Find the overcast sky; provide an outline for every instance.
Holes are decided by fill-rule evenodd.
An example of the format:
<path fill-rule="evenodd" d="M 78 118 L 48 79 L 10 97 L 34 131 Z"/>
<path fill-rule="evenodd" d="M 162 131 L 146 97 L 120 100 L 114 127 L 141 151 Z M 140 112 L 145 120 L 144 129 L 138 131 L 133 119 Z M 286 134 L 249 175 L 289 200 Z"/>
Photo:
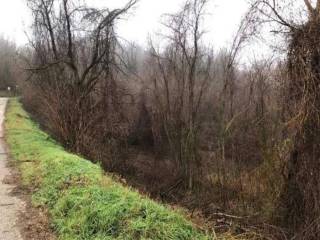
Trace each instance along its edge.
<path fill-rule="evenodd" d="M 161 26 L 160 22 L 162 13 L 175 13 L 185 0 L 141 0 L 127 21 L 123 21 L 119 27 L 119 34 L 126 39 L 144 44 L 149 35 L 161 30 Z M 210 15 L 206 18 L 205 27 L 208 32 L 206 38 L 210 43 L 218 48 L 225 46 L 231 41 L 241 18 L 245 12 L 247 8 L 246 0 L 212 0 L 207 10 Z M 0 0 L 0 33 L 21 45 L 27 43 L 27 38 L 25 33 L 28 29 L 30 25 L 30 14 L 26 4 L 26 0 Z M 88 0 L 87 2 L 92 3 L 97 6 L 108 6 L 113 7 L 122 6 L 127 0 Z"/>

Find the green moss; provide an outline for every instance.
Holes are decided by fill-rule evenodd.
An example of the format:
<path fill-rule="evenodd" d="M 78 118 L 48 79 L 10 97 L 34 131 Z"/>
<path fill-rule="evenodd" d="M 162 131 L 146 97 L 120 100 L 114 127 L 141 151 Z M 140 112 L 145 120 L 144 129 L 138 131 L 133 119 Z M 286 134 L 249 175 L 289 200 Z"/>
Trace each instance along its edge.
<path fill-rule="evenodd" d="M 134 190 L 119 184 L 110 177 L 105 175 L 100 167 L 78 156 L 68 153 L 37 126 L 23 109 L 17 100 L 10 100 L 7 111 L 5 125 L 7 142 L 10 148 L 12 156 L 21 172 L 23 184 L 34 186 L 33 203 L 39 205 L 47 207 L 50 213 L 53 227 L 60 239 L 81 239 L 85 240 L 120 239 L 126 240 L 135 239 L 152 240 L 161 239 L 165 240 L 170 239 L 176 240 L 191 239 L 214 239 L 194 227 L 192 223 L 185 219 L 182 213 L 142 196 Z"/>

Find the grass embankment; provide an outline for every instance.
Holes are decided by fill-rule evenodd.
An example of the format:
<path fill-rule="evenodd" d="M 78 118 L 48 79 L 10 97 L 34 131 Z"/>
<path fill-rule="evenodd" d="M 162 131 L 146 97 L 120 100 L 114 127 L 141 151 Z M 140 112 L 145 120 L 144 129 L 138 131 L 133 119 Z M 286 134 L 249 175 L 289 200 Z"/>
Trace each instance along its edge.
<path fill-rule="evenodd" d="M 135 239 L 148 239 L 152 240 L 161 239 L 165 240 L 170 239 L 178 240 L 187 239 L 213 239 L 210 236 L 196 229 L 189 221 L 184 218 L 183 213 L 178 212 L 142 196 L 135 191 L 118 183 L 110 177 L 105 175 L 100 167 L 78 156 L 68 153 L 44 132 L 40 130 L 36 124 L 30 120 L 29 116 L 22 108 L 20 103 L 16 100 L 10 100 L 7 111 L 5 125 L 6 137 L 12 156 L 21 172 L 23 184 L 33 187 L 34 191 L 32 200 L 35 205 L 46 207 L 49 211 L 53 228 L 60 239 L 78 239 L 93 240 L 122 239 L 126 240 Z"/>

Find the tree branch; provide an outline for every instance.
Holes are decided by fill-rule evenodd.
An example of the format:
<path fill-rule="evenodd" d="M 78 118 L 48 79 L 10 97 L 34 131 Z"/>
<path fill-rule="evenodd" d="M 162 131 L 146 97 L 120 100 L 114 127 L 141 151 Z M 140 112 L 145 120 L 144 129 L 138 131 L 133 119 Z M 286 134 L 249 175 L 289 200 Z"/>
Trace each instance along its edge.
<path fill-rule="evenodd" d="M 309 12 L 310 17 L 311 16 L 314 16 L 314 12 L 315 10 L 312 6 L 309 0 L 304 0 L 304 2 Z M 318 2 L 319 4 L 319 1 Z"/>

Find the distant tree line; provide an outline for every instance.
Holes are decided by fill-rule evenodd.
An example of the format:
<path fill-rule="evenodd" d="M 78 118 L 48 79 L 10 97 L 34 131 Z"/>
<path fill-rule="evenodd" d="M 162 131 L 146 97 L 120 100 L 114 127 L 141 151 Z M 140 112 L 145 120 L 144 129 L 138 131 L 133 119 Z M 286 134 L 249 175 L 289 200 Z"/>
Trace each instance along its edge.
<path fill-rule="evenodd" d="M 15 91 L 17 87 L 17 82 L 18 74 L 19 70 L 17 66 L 17 48 L 15 44 L 11 41 L 7 39 L 3 36 L 0 36 L 0 89 L 1 91 L 5 90 L 6 91 L 9 89 L 13 91 Z"/>

